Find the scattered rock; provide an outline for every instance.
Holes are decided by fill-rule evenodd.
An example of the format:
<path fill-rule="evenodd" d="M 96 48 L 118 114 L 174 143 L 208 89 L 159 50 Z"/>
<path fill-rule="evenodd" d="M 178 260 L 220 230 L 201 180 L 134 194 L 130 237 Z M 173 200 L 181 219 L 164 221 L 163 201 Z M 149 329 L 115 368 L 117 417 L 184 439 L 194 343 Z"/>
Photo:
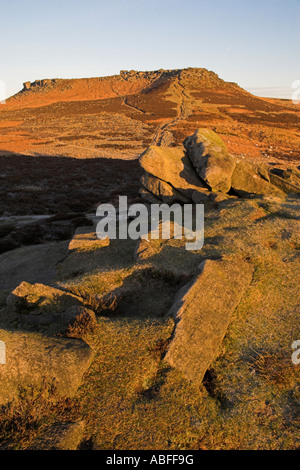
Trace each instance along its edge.
<path fill-rule="evenodd" d="M 193 136 L 187 138 L 184 143 L 188 155 L 195 168 L 197 173 L 206 184 L 214 191 L 226 193 L 231 189 L 231 179 L 236 163 L 236 159 L 229 154 L 225 144 L 219 136 L 209 129 L 198 129 Z"/>
<path fill-rule="evenodd" d="M 25 313 L 30 313 L 36 315 L 40 315 L 44 311 L 49 310 L 64 311 L 69 308 L 74 306 L 82 306 L 82 299 L 74 295 L 46 285 L 40 284 L 31 284 L 26 282 L 22 282 L 9 296 L 7 300 L 7 305 L 13 307 L 20 312 Z"/>
<path fill-rule="evenodd" d="M 198 385 L 202 382 L 204 376 L 212 361 L 217 357 L 221 343 L 225 335 L 233 313 L 243 296 L 252 279 L 253 271 L 253 266 L 239 259 L 232 260 L 207 260 L 201 264 L 202 271 L 194 281 L 180 291 L 169 314 L 175 317 L 176 325 L 174 336 L 166 355 L 166 359 L 169 364 L 182 372 L 185 377 Z"/>
<path fill-rule="evenodd" d="M 37 333 L 0 330 L 0 340 L 5 342 L 6 350 L 6 364 L 0 366 L 0 403 L 3 404 L 18 398 L 19 391 L 31 386 L 38 387 L 44 384 L 54 385 L 58 394 L 62 396 L 73 396 L 76 392 L 81 383 L 83 375 L 90 365 L 94 356 L 94 352 L 87 344 L 80 340 L 52 338 Z"/>
<path fill-rule="evenodd" d="M 31 83 L 32 82 L 28 81 L 24 83 L 23 86 L 23 88 L 24 86 L 23 91 L 28 90 L 31 88 Z"/>
<path fill-rule="evenodd" d="M 270 169 L 269 165 L 263 163 L 256 165 L 256 170 L 259 175 L 264 179 L 269 182 L 270 182 Z"/>

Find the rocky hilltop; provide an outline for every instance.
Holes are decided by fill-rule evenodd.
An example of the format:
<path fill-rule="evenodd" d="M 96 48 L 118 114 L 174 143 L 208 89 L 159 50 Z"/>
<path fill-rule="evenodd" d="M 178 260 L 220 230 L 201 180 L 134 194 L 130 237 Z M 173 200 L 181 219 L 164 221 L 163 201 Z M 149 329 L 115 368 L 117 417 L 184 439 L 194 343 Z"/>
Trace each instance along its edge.
<path fill-rule="evenodd" d="M 255 97 L 235 84 L 224 81 L 215 73 L 202 68 L 189 68 L 176 70 L 161 70 L 149 72 L 121 71 L 119 75 L 106 77 L 75 79 L 45 79 L 25 83 L 22 91 L 7 100 L 6 106 L 0 107 L 0 150 L 3 154 L 8 151 L 30 155 L 50 155 L 80 158 L 137 158 L 150 144 L 162 146 L 180 145 L 186 137 L 201 127 L 209 128 L 221 135 L 231 154 L 262 162 L 267 161 L 279 164 L 299 162 L 300 126 L 300 114 L 299 107 L 286 100 L 274 100 Z"/>
<path fill-rule="evenodd" d="M 221 79 L 213 72 L 200 68 L 188 68 L 190 69 L 161 70 L 145 72 L 141 71 L 126 71 L 122 70 L 119 75 L 102 77 L 75 79 L 43 79 L 32 82 L 25 82 L 21 91 L 8 100 L 8 105 L 17 106 L 21 106 L 29 102 L 33 104 L 38 102 L 40 104 L 53 103 L 57 101 L 61 98 L 61 93 L 64 93 L 63 100 L 66 101 L 73 100 L 78 101 L 90 99 L 102 99 L 114 97 L 116 94 L 131 95 L 137 93 L 149 92 L 152 88 L 156 88 L 175 81 L 182 80 L 201 81 L 202 85 L 211 86 L 240 88 L 235 84 L 230 84 L 225 82 Z"/>

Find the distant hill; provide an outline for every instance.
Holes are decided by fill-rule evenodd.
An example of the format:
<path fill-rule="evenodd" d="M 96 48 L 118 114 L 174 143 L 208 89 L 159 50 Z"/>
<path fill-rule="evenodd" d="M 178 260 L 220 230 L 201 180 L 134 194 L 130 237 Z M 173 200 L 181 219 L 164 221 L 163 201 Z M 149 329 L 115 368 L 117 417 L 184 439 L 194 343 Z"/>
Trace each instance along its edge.
<path fill-rule="evenodd" d="M 81 101 L 113 98 L 117 96 L 131 96 L 136 94 L 145 93 L 163 86 L 169 86 L 173 83 L 184 80 L 186 86 L 188 83 L 193 87 L 219 87 L 233 90 L 234 89 L 244 91 L 235 84 L 223 82 L 215 73 L 199 68 L 188 68 L 190 69 L 167 70 L 160 70 L 149 72 L 127 71 L 121 71 L 119 75 L 103 77 L 72 79 L 47 79 L 37 80 L 33 82 L 25 82 L 22 90 L 7 100 L 7 104 L 14 107 L 27 105 L 34 106 L 38 106 L 63 101 Z"/>
<path fill-rule="evenodd" d="M 25 83 L 21 91 L 7 100 L 6 106 L 0 107 L 0 152 L 10 151 L 35 155 L 55 155 L 82 158 L 106 157 L 135 158 L 150 144 L 167 145 L 180 145 L 186 136 L 191 135 L 198 127 L 207 127 L 222 135 L 231 153 L 253 159 L 295 162 L 299 161 L 300 125 L 300 107 L 283 100 L 257 98 L 234 83 L 225 82 L 215 73 L 202 68 L 189 68 L 174 70 L 161 70 L 149 72 L 121 71 L 119 75 L 95 78 L 73 79 L 45 79 Z"/>

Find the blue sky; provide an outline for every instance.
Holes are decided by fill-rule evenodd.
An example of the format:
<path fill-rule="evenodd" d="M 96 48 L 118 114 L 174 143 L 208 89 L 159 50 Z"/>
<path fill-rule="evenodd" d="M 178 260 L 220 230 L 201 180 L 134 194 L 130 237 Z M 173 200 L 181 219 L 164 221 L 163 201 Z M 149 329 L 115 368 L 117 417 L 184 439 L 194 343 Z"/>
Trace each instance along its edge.
<path fill-rule="evenodd" d="M 204 67 L 217 73 L 225 80 L 237 82 L 241 86 L 260 95 L 290 97 L 292 81 L 300 80 L 300 0 L 81 0 L 0 0 L 0 16 L 1 20 L 0 35 L 0 80 L 5 81 L 8 97 L 22 88 L 23 81 L 45 78 L 77 78 L 118 74 L 121 69 L 149 70 L 191 67 Z"/>

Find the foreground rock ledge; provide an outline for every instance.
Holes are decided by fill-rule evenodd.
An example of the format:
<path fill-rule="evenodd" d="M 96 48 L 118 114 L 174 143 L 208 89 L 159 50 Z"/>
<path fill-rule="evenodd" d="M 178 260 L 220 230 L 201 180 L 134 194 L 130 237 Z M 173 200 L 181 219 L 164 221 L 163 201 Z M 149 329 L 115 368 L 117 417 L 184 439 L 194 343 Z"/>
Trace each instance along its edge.
<path fill-rule="evenodd" d="M 233 260 L 219 260 L 215 261 L 209 260 L 204 261 L 200 267 L 201 272 L 193 282 L 181 289 L 175 302 L 169 313 L 174 316 L 177 323 L 174 336 L 166 355 L 166 360 L 173 367 L 181 371 L 187 379 L 193 381 L 196 385 L 200 385 L 212 361 L 218 356 L 219 348 L 226 333 L 233 313 L 243 296 L 252 279 L 254 269 L 252 265 L 239 259 Z"/>
<path fill-rule="evenodd" d="M 6 352 L 6 364 L 0 364 L 0 404 L 4 404 L 10 402 L 14 399 L 18 399 L 20 389 L 25 389 L 30 386 L 39 387 L 44 383 L 55 386 L 57 393 L 62 396 L 73 396 L 76 392 L 81 383 L 83 375 L 90 365 L 94 357 L 94 352 L 87 344 L 80 340 L 52 338 L 35 333 L 30 333 L 0 330 L 0 340 L 5 342 Z"/>

